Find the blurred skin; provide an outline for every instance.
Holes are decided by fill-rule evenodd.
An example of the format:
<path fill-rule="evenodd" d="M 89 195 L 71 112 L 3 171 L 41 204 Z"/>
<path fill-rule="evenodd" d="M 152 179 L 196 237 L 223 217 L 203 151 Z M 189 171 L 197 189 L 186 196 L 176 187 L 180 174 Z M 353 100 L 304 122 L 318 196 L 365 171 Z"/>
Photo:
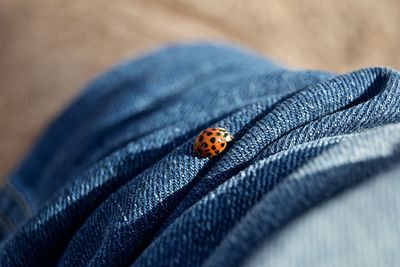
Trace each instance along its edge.
<path fill-rule="evenodd" d="M 348 0 L 344 1 L 310 0 L 295 1 L 235 0 L 205 0 L 199 1 L 171 0 L 63 1 L 44 1 L 0 0 L 0 156 L 0 181 L 14 167 L 49 121 L 63 108 L 88 80 L 121 60 L 141 53 L 169 42 L 205 39 L 228 41 L 246 46 L 295 68 L 313 68 L 341 72 L 372 65 L 384 65 L 400 69 L 400 54 L 397 47 L 400 42 L 400 2 L 396 0 L 375 1 L 369 0 Z"/>

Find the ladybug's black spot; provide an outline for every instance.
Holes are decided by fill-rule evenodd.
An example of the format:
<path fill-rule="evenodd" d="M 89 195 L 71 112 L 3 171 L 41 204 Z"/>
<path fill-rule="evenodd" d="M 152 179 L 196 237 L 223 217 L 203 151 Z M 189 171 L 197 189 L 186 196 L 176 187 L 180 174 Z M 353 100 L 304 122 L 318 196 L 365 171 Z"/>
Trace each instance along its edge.
<path fill-rule="evenodd" d="M 207 153 L 206 156 L 211 156 L 212 154 L 211 153 Z"/>
<path fill-rule="evenodd" d="M 202 134 L 199 138 L 199 142 L 202 142 L 204 140 L 204 136 Z"/>
<path fill-rule="evenodd" d="M 214 150 L 215 154 L 219 154 L 219 150 L 215 150 L 215 152 Z"/>
<path fill-rule="evenodd" d="M 214 143 L 216 140 L 215 136 L 214 138 L 213 136 L 210 140 L 210 142 Z"/>
<path fill-rule="evenodd" d="M 226 133 L 225 132 L 224 137 L 228 137 L 228 135 L 230 134 Z"/>
<path fill-rule="evenodd" d="M 207 143 L 203 142 L 201 145 L 203 148 L 207 148 L 208 147 Z"/>
<path fill-rule="evenodd" d="M 222 149 L 225 145 L 225 143 L 221 143 L 221 144 Z"/>
<path fill-rule="evenodd" d="M 217 136 L 221 136 L 221 133 L 219 132 L 216 133 Z"/>
<path fill-rule="evenodd" d="M 223 132 L 227 132 L 226 129 L 222 128 L 218 129 Z"/>
<path fill-rule="evenodd" d="M 214 145 L 212 145 L 211 148 L 212 150 L 216 150 L 216 146 Z"/>
<path fill-rule="evenodd" d="M 207 136 L 210 136 L 214 133 L 211 132 L 207 132 Z"/>

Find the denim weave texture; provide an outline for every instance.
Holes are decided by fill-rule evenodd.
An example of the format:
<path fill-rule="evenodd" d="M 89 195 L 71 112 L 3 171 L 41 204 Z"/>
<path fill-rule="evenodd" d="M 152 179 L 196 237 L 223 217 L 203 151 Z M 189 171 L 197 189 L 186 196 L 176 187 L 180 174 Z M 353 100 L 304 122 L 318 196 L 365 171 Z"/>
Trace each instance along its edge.
<path fill-rule="evenodd" d="M 10 176 L 7 185 L 0 191 L 0 266 L 240 266 L 247 262 L 256 249 L 295 221 L 305 216 L 314 208 L 359 186 L 367 180 L 376 179 L 400 163 L 400 73 L 388 68 L 367 68 L 344 74 L 289 69 L 242 49 L 219 44 L 194 43 L 173 45 L 135 60 L 122 63 L 94 80 L 48 128 L 21 164 Z M 225 127 L 235 138 L 223 154 L 211 159 L 197 157 L 193 152 L 192 144 L 199 131 L 212 126 Z"/>

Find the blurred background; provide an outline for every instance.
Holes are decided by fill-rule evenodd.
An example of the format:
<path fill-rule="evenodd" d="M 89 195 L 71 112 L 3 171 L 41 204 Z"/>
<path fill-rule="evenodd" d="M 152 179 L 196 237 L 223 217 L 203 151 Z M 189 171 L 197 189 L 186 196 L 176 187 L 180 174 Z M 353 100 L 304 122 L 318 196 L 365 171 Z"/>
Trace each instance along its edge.
<path fill-rule="evenodd" d="M 367 66 L 383 65 L 400 69 L 400 54 L 398 49 L 400 41 L 400 0 L 345 0 L 339 1 L 317 0 L 283 0 L 277 1 L 255 0 L 141 0 L 116 0 L 112 1 L 80 0 L 63 1 L 59 0 L 0 0 L 0 179 L 5 177 L 26 152 L 46 125 L 91 78 L 123 59 L 137 55 L 170 42 L 203 39 L 233 42 L 250 48 L 294 68 L 321 69 L 337 72 L 343 72 Z"/>

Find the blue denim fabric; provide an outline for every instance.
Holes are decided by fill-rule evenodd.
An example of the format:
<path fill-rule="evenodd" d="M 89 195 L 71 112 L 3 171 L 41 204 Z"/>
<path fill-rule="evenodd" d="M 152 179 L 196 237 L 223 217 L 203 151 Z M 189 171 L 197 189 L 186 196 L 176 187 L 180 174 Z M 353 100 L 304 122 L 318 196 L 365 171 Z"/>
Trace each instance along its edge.
<path fill-rule="evenodd" d="M 400 262 L 399 248 L 400 240 L 399 230 L 400 212 L 400 167 L 389 172 L 380 174 L 352 190 L 348 191 L 310 211 L 309 215 L 303 216 L 276 233 L 256 250 L 253 255 L 248 256 L 243 266 L 254 267 L 272 266 L 287 267 L 292 266 L 323 267 L 341 267 L 345 266 L 358 267 L 399 266 Z M 213 256 L 208 260 L 212 262 Z"/>
<path fill-rule="evenodd" d="M 400 262 L 397 249 L 400 244 L 398 221 L 394 220 L 399 217 L 399 197 L 395 197 L 393 191 L 399 188 L 400 169 L 398 168 L 390 173 L 391 180 L 387 181 L 387 173 L 383 169 L 390 170 L 399 165 L 400 153 L 400 125 L 388 125 L 355 135 L 353 134 L 343 137 L 341 143 L 322 153 L 299 168 L 260 200 L 210 255 L 205 266 L 236 266 L 243 261 L 248 261 L 244 266 L 314 266 L 361 266 L 369 266 L 355 263 L 358 255 L 351 250 L 340 251 L 353 244 L 362 255 L 362 261 L 382 263 L 371 266 L 397 266 Z M 336 194 L 349 188 L 353 185 L 365 181 L 372 176 L 375 181 L 367 196 L 359 195 L 352 191 L 345 193 L 354 199 L 348 201 L 344 199 L 335 200 L 340 207 L 323 206 L 323 201 Z M 323 214 L 310 225 L 305 225 L 300 233 L 298 225 L 283 227 L 297 216 L 316 205 L 322 206 L 319 212 Z M 362 203 L 365 210 L 358 210 L 354 208 L 349 214 L 339 214 L 339 219 L 329 214 L 351 207 L 351 202 Z M 321 243 L 312 245 L 323 238 L 331 247 L 328 253 Z M 296 250 L 285 249 L 285 245 L 291 248 L 297 247 L 297 251 L 303 251 L 308 257 L 296 255 Z M 360 230 L 366 225 L 376 231 L 369 231 L 359 234 L 355 229 Z M 375 219 L 369 218 L 360 219 L 365 213 L 381 217 Z M 327 221 L 340 229 L 333 231 L 327 227 Z M 252 255 L 253 250 L 263 243 L 264 248 Z M 382 227 L 387 228 L 380 232 L 377 220 L 381 220 Z M 360 242 L 351 244 L 351 237 L 358 238 Z M 290 234 L 292 238 L 289 242 L 286 232 L 296 231 Z M 386 191 L 388 195 L 380 196 L 375 195 Z M 387 238 L 388 232 L 398 237 Z M 378 183 L 386 183 L 380 189 Z M 304 219 L 312 220 L 312 214 Z M 318 232 L 318 228 L 325 228 L 322 232 Z M 312 227 L 307 236 L 307 228 Z M 338 240 L 331 236 L 344 238 Z M 382 248 L 382 244 L 388 243 L 391 239 L 389 243 Z M 381 207 L 382 202 L 387 205 Z M 351 233 L 347 229 L 354 229 Z M 341 261 L 341 265 L 334 264 Z M 373 237 L 379 234 L 379 238 Z M 278 232 L 283 229 L 283 233 Z"/>
<path fill-rule="evenodd" d="M 387 128 L 400 121 L 400 74 L 387 68 L 371 68 L 340 75 L 316 71 L 289 70 L 251 53 L 231 47 L 199 43 L 173 46 L 133 61 L 126 62 L 94 80 L 60 117 L 50 126 L 18 169 L 10 176 L 8 185 L 0 193 L 1 228 L 0 261 L 2 266 L 197 266 L 204 264 L 230 266 L 241 264 L 261 242 L 312 207 L 390 168 L 399 162 L 399 150 Z M 192 144 L 196 135 L 203 129 L 214 125 L 227 128 L 236 138 L 224 154 L 209 160 L 193 155 Z M 270 214 L 268 227 L 258 230 L 257 211 L 264 212 L 264 202 Z M 247 232 L 251 242 L 231 242 L 240 238 L 241 231 Z M 371 128 L 379 128 L 370 134 Z"/>

